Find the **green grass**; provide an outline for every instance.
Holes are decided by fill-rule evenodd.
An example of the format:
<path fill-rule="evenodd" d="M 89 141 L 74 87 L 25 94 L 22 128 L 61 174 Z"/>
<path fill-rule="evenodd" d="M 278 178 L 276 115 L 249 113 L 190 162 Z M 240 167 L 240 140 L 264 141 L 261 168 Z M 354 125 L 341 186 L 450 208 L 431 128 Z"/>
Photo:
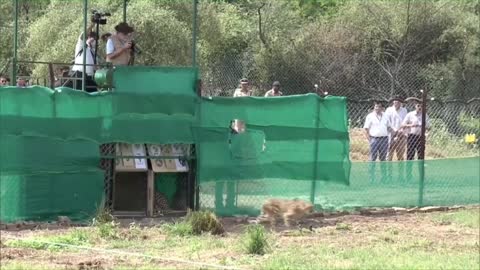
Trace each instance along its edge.
<path fill-rule="evenodd" d="M 59 251 L 57 250 L 68 248 L 68 247 L 55 244 L 63 244 L 80 246 L 84 246 L 89 244 L 90 240 L 90 235 L 87 230 L 79 229 L 74 229 L 64 234 L 48 236 L 42 236 L 19 240 L 8 240 L 6 243 L 7 246 L 12 247 L 23 248 L 40 249 L 44 249 L 54 251 Z"/>
<path fill-rule="evenodd" d="M 478 252 L 479 251 L 472 248 L 470 251 L 460 251 L 445 249 L 438 249 L 434 246 L 425 247 L 424 244 L 408 243 L 402 243 L 398 244 L 390 241 L 385 241 L 385 243 L 361 247 L 331 247 L 326 244 L 321 244 L 308 248 L 300 246 L 295 246 L 276 252 L 270 256 L 270 259 L 256 269 L 259 269 L 331 269 L 477 269 L 480 262 Z"/>
<path fill-rule="evenodd" d="M 251 225 L 247 227 L 245 233 L 243 237 L 243 248 L 247 254 L 262 255 L 266 254 L 270 249 L 269 236 L 265 228 L 261 225 Z"/>
<path fill-rule="evenodd" d="M 193 235 L 193 230 L 191 224 L 190 224 L 186 222 L 178 222 L 171 224 L 169 223 L 162 225 L 162 229 L 169 235 L 174 236 L 186 237 L 187 236 Z"/>
<path fill-rule="evenodd" d="M 179 222 L 171 224 L 165 224 L 161 227 L 168 234 L 172 236 L 181 236 L 183 237 L 193 235 L 200 235 L 203 233 L 210 233 L 214 235 L 222 234 L 224 231 L 222 223 L 219 220 L 214 213 L 208 210 L 202 210 L 204 211 L 189 212 L 185 218 Z"/>
<path fill-rule="evenodd" d="M 454 224 L 471 228 L 478 229 L 480 228 L 480 209 L 472 209 L 462 210 L 454 212 L 440 213 L 435 213 L 432 217 L 433 220 L 438 223 L 443 225 Z"/>
<path fill-rule="evenodd" d="M 96 228 L 98 234 L 100 238 L 109 239 L 116 239 L 120 238 L 118 227 L 118 224 L 114 222 L 116 221 L 110 221 L 112 222 L 102 223 L 97 225 Z"/>
<path fill-rule="evenodd" d="M 2 252 L 8 252 L 9 247 L 28 250 L 29 256 L 17 256 L 12 259 L 2 260 L 2 270 L 23 269 L 41 270 L 46 269 L 78 269 L 77 260 L 91 260 L 98 255 L 76 249 L 64 248 L 53 245 L 34 243 L 34 239 L 77 245 L 84 245 L 109 250 L 119 250 L 162 258 L 174 258 L 219 265 L 234 266 L 244 269 L 478 269 L 480 258 L 478 251 L 480 247 L 479 230 L 479 208 L 450 212 L 432 213 L 391 217 L 389 222 L 373 217 L 366 221 L 362 221 L 339 219 L 336 225 L 328 225 L 312 230 L 294 230 L 279 234 L 267 231 L 264 227 L 257 225 L 242 227 L 235 233 L 229 231 L 221 236 L 204 233 L 196 235 L 178 223 L 158 227 L 142 228 L 135 224 L 125 228 L 110 225 L 104 228 L 105 232 L 100 232 L 99 226 L 63 231 L 53 234 L 33 236 L 25 241 L 6 241 L 7 248 L 2 248 Z M 155 259 L 130 256 L 106 255 L 111 260 L 101 264 L 109 269 L 169 269 L 174 268 L 171 264 Z M 73 265 L 62 265 L 62 261 L 68 261 L 65 256 L 72 256 Z M 186 269 L 196 268 L 187 264 L 176 264 L 177 268 Z"/>

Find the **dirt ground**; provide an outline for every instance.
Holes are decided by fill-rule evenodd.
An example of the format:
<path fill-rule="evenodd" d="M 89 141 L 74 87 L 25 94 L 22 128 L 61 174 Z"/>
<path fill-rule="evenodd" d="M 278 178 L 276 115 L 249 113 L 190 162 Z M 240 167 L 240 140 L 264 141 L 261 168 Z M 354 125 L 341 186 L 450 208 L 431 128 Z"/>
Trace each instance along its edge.
<path fill-rule="evenodd" d="M 480 235 L 477 228 L 461 228 L 448 222 L 441 222 L 431 219 L 434 215 L 456 211 L 452 210 L 439 212 L 421 213 L 417 211 L 409 212 L 405 209 L 400 211 L 376 211 L 349 214 L 345 213 L 325 214 L 320 213 L 307 218 L 297 228 L 288 228 L 278 225 L 274 231 L 277 239 L 275 245 L 284 246 L 300 244 L 307 248 L 319 242 L 344 248 L 360 246 L 380 240 L 388 242 L 394 240 L 395 235 L 401 234 L 403 241 L 413 240 L 419 237 L 424 241 L 435 243 L 448 243 L 453 248 L 462 246 L 465 242 L 479 239 Z M 44 265 L 46 270 L 50 268 L 69 269 L 114 269 L 114 266 L 124 265 L 128 268 L 145 266 L 147 270 L 149 265 L 156 265 L 166 268 L 175 268 L 190 269 L 194 267 L 176 262 L 159 261 L 153 258 L 132 257 L 120 254 L 112 254 L 104 253 L 93 250 L 80 250 L 66 249 L 59 252 L 52 252 L 48 250 L 28 248 L 8 247 L 4 244 L 7 239 L 57 235 L 67 232 L 73 228 L 52 225 L 47 229 L 43 226 L 29 224 L 36 228 L 19 227 L 10 227 L 1 231 L 0 244 L 0 260 L 2 264 L 9 263 L 33 263 L 33 265 Z M 257 222 L 255 218 L 242 217 L 222 218 L 226 233 L 220 241 L 224 241 L 228 247 L 244 230 L 245 225 Z M 212 263 L 218 262 L 220 257 L 234 259 L 240 255 L 228 248 L 223 251 L 207 250 L 202 257 L 201 262 Z M 162 223 L 176 221 L 171 218 L 160 218 L 158 219 L 143 219 L 134 221 L 139 225 L 147 228 L 153 228 Z M 153 234 L 149 236 L 157 241 L 165 240 L 166 236 L 161 233 Z M 132 221 L 128 219 L 121 219 L 122 230 L 127 230 Z M 126 249 L 130 252 L 144 252 L 133 247 Z M 163 254 L 169 258 L 176 254 Z M 480 211 L 479 207 L 473 207 L 474 211 Z M 211 269 L 207 265 L 198 268 Z M 252 267 L 241 267 L 241 269 L 248 269 Z M 19 267 L 15 269 L 29 269 Z"/>

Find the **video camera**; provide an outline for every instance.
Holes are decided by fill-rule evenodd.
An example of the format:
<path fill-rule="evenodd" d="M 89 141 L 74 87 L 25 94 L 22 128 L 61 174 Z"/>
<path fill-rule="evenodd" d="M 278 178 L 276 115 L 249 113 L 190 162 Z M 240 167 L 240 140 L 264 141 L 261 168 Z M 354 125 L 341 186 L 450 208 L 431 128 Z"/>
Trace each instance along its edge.
<path fill-rule="evenodd" d="M 130 41 L 132 45 L 131 48 L 132 52 L 137 53 L 135 54 L 140 54 L 142 53 L 141 49 L 137 46 L 135 41 L 133 40 Z"/>
<path fill-rule="evenodd" d="M 91 21 L 94 23 L 104 25 L 107 23 L 107 19 L 104 17 L 111 16 L 111 14 L 107 12 L 103 12 L 96 10 L 92 10 L 92 16 Z"/>

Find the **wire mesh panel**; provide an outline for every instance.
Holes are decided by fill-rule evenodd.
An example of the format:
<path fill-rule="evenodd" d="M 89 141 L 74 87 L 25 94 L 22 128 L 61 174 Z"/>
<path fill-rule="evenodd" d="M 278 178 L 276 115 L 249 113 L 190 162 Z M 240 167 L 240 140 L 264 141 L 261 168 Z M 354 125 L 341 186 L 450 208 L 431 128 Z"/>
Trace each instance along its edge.
<path fill-rule="evenodd" d="M 113 208 L 112 207 L 112 195 L 114 176 L 114 161 L 111 157 L 115 155 L 115 143 L 109 143 L 100 145 L 100 150 L 101 162 L 100 167 L 104 172 L 104 190 L 105 202 L 104 200 L 105 205 L 103 205 L 109 209 Z"/>

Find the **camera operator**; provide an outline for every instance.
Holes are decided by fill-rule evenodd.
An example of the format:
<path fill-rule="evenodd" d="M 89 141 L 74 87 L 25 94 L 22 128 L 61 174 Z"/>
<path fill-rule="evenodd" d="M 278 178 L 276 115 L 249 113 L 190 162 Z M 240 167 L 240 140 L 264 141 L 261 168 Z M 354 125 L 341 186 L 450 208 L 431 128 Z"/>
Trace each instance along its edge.
<path fill-rule="evenodd" d="M 83 89 L 82 88 L 82 81 L 84 68 L 83 65 L 84 53 L 86 53 L 86 62 L 87 66 L 85 66 L 86 78 L 86 85 L 85 90 L 88 92 L 97 92 L 97 85 L 93 79 L 96 61 L 95 60 L 95 44 L 98 39 L 97 33 L 93 31 L 94 24 L 92 23 L 87 30 L 87 38 L 84 42 L 84 33 L 80 34 L 75 49 L 75 56 L 74 65 L 72 68 L 72 72 L 71 77 L 74 77 L 76 79 L 70 79 L 65 85 L 65 86 L 79 90 Z M 83 51 L 83 43 L 86 42 L 86 52 Z"/>
<path fill-rule="evenodd" d="M 106 60 L 111 63 L 115 66 L 120 65 L 127 65 L 131 64 L 132 56 L 132 51 L 134 44 L 131 38 L 131 36 L 134 31 L 133 27 L 129 26 L 126 22 L 123 22 L 114 27 L 116 33 L 111 35 L 107 42 L 106 49 L 107 58 Z"/>

